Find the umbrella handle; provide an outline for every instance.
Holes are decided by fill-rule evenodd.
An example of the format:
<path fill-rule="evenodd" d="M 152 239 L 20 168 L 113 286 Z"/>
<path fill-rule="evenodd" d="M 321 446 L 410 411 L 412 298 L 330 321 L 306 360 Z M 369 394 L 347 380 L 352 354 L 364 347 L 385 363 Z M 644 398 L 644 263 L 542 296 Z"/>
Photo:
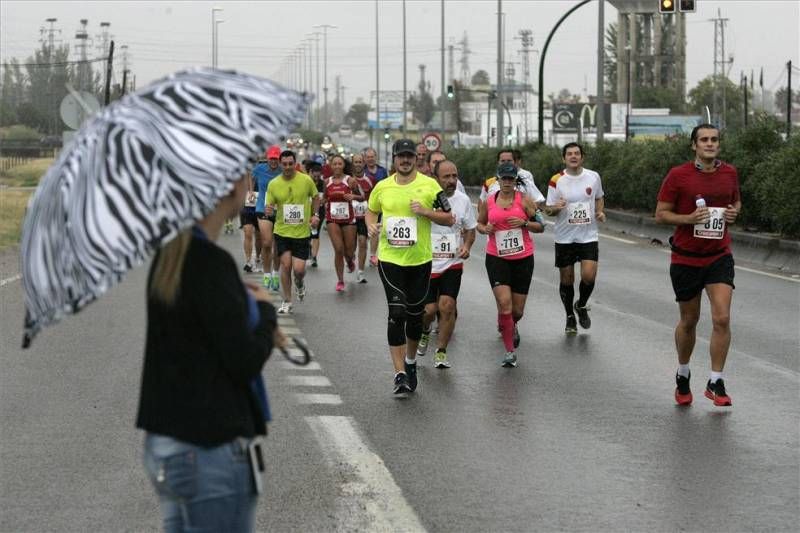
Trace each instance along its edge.
<path fill-rule="evenodd" d="M 290 355 L 288 351 L 284 346 L 279 349 L 286 359 L 292 363 L 299 366 L 304 366 L 309 364 L 311 360 L 310 352 L 308 348 L 304 342 L 300 341 L 298 337 L 291 337 L 298 349 L 302 352 L 302 356 L 300 358 L 296 358 Z"/>

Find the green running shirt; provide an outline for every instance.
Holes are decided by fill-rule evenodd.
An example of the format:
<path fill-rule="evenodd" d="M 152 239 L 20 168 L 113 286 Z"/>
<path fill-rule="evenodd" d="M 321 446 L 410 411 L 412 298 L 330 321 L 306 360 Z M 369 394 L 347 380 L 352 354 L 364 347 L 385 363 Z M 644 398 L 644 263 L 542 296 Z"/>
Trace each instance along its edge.
<path fill-rule="evenodd" d="M 437 195 L 442 189 L 436 180 L 417 171 L 415 178 L 405 186 L 397 184 L 395 174 L 377 183 L 370 196 L 368 206 L 369 210 L 375 213 L 382 213 L 382 224 L 379 243 L 378 256 L 380 260 L 402 266 L 416 266 L 432 261 L 431 230 L 431 221 L 427 217 L 415 215 L 409 206 L 414 199 L 427 208 L 432 208 Z"/>
<path fill-rule="evenodd" d="M 311 177 L 301 172 L 296 172 L 293 178 L 288 180 L 281 174 L 270 181 L 268 186 L 266 203 L 276 207 L 274 233 L 283 237 L 296 238 L 302 238 L 309 237 L 311 232 L 311 202 L 318 193 L 315 183 Z"/>

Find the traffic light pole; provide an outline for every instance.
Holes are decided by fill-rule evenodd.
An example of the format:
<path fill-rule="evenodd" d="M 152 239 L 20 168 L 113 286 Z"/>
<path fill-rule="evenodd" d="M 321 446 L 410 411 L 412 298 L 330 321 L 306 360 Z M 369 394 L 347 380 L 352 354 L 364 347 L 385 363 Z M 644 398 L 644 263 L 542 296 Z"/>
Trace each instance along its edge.
<path fill-rule="evenodd" d="M 590 0 L 583 0 L 568 11 L 560 18 L 553 28 L 548 36 L 540 56 L 539 65 L 539 76 L 538 87 L 539 91 L 538 106 L 538 142 L 543 145 L 544 139 L 544 118 L 543 114 L 544 110 L 543 92 L 544 88 L 544 63 L 548 47 L 553 36 L 558 28 L 566 18 L 583 5 L 587 4 Z"/>

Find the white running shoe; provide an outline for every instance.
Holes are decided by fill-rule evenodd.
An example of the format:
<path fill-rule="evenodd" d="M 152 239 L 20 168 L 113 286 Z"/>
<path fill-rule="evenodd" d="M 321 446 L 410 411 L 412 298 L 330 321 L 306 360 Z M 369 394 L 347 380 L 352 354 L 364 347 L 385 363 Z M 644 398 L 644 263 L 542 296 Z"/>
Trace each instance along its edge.
<path fill-rule="evenodd" d="M 363 271 L 359 270 L 357 273 L 356 281 L 359 283 L 367 283 L 367 280 L 364 275 Z"/>
<path fill-rule="evenodd" d="M 295 284 L 297 295 L 299 301 L 303 301 L 304 298 L 306 294 L 306 288 L 304 280 L 299 280 L 295 279 Z"/>
<path fill-rule="evenodd" d="M 279 314 L 292 314 L 293 310 L 292 304 L 291 302 L 283 301 L 280 306 L 277 312 Z"/>

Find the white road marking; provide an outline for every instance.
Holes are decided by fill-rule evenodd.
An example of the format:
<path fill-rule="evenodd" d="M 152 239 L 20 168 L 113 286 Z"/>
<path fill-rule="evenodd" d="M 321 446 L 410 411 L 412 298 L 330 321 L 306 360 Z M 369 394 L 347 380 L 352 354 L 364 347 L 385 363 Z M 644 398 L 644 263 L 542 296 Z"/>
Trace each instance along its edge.
<path fill-rule="evenodd" d="M 604 238 L 609 239 L 628 244 L 637 244 L 636 241 L 631 240 L 612 236 L 600 233 L 599 232 L 599 236 Z"/>
<path fill-rule="evenodd" d="M 5 285 L 21 279 L 21 275 L 17 273 L 17 275 L 1 280 L 0 281 L 0 287 L 5 286 Z"/>
<path fill-rule="evenodd" d="M 797 283 L 800 283 L 800 279 L 799 279 L 794 276 L 781 275 L 757 270 L 737 265 L 735 265 L 735 269 L 744 271 L 769 277 L 780 279 Z"/>
<path fill-rule="evenodd" d="M 281 325 L 280 324 L 282 332 L 288 335 L 299 335 L 301 332 L 301 330 L 295 327 L 285 327 Z"/>
<path fill-rule="evenodd" d="M 341 397 L 336 394 L 314 394 L 296 393 L 294 396 L 297 403 L 305 405 L 315 404 L 332 405 L 340 405 L 343 403 Z"/>
<path fill-rule="evenodd" d="M 304 417 L 312 430 L 330 466 L 342 480 L 337 497 L 335 515 L 332 522 L 341 531 L 418 532 L 425 531 L 416 513 L 408 503 L 381 458 L 371 451 L 360 435 L 353 418 L 337 416 Z"/>
<path fill-rule="evenodd" d="M 321 368 L 318 362 L 314 361 L 309 362 L 309 364 L 303 366 L 295 364 L 285 360 L 280 362 L 281 367 L 286 370 L 314 371 L 320 371 Z M 302 353 L 298 350 L 295 350 L 289 349 L 290 354 L 294 357 L 298 358 L 302 357 Z"/>
<path fill-rule="evenodd" d="M 286 376 L 286 380 L 290 385 L 295 386 L 324 387 L 331 387 L 332 385 L 331 381 L 326 376 L 306 375 L 290 375 Z"/>

